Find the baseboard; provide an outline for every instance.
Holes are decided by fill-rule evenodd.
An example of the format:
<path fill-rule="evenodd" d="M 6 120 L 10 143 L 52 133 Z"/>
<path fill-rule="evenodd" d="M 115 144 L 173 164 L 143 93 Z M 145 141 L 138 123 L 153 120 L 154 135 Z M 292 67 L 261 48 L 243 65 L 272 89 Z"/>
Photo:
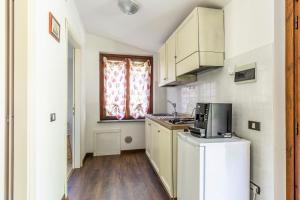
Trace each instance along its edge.
<path fill-rule="evenodd" d="M 122 149 L 121 154 L 132 153 L 136 153 L 145 152 L 145 149 L 135 149 L 131 150 L 123 150 Z M 94 153 L 88 152 L 90 153 L 86 153 L 83 159 L 82 163 L 84 166 L 84 164 L 88 158 L 94 157 Z"/>
<path fill-rule="evenodd" d="M 73 174 L 75 170 L 76 169 L 70 169 L 72 170 L 68 173 L 67 180 L 68 182 L 70 178 Z"/>
<path fill-rule="evenodd" d="M 145 149 L 135 149 L 131 150 L 123 150 L 122 149 L 121 154 L 128 153 L 136 153 L 145 152 Z"/>
<path fill-rule="evenodd" d="M 86 153 L 83 159 L 82 163 L 84 166 L 84 164 L 88 158 L 90 158 L 94 156 L 94 153 L 89 152 L 87 153 Z"/>
<path fill-rule="evenodd" d="M 64 194 L 61 200 L 68 200 L 68 196 L 67 198 L 65 194 Z"/>

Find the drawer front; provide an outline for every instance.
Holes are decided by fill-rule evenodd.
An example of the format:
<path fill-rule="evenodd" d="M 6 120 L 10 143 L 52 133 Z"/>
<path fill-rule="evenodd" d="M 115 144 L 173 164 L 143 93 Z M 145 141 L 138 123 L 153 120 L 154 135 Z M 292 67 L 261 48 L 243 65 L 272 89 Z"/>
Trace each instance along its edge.
<path fill-rule="evenodd" d="M 186 58 L 180 62 L 176 64 L 176 70 L 177 74 L 175 75 L 179 76 L 190 72 L 199 68 L 199 52 L 195 52 L 195 53 Z"/>

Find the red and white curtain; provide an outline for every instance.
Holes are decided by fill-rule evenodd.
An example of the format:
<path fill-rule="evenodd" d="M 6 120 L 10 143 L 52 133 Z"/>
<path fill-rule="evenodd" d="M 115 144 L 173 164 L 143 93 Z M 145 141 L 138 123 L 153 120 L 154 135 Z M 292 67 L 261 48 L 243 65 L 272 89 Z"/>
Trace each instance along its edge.
<path fill-rule="evenodd" d="M 124 61 L 116 61 L 108 60 L 104 57 L 104 64 L 105 62 L 104 71 L 104 92 L 105 106 L 106 116 L 112 117 L 116 117 L 118 119 L 122 119 L 125 117 L 126 113 L 126 77 L 127 73 L 126 66 L 126 62 Z"/>
<path fill-rule="evenodd" d="M 104 57 L 104 92 L 105 114 L 108 117 L 114 117 L 120 120 L 126 118 L 132 118 L 136 119 L 140 118 L 144 118 L 149 111 L 151 100 L 151 66 L 150 61 L 144 62 L 137 61 L 129 59 L 125 59 L 121 61 L 117 60 L 109 60 Z"/>
<path fill-rule="evenodd" d="M 130 66 L 130 97 L 129 104 L 130 116 L 131 116 L 136 119 L 145 117 L 145 116 L 148 112 L 150 106 L 151 86 L 151 68 L 150 63 L 149 61 L 145 62 L 135 62 L 131 60 L 129 60 Z"/>

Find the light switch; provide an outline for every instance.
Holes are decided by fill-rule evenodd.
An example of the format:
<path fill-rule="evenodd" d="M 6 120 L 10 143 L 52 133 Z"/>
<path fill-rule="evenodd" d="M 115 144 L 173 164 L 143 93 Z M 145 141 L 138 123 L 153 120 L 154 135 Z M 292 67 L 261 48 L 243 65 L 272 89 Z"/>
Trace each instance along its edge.
<path fill-rule="evenodd" d="M 52 122 L 56 121 L 56 113 L 51 113 L 50 116 L 50 122 Z"/>
<path fill-rule="evenodd" d="M 252 130 L 260 131 L 261 129 L 261 127 L 260 122 L 250 121 L 248 121 L 248 128 Z"/>

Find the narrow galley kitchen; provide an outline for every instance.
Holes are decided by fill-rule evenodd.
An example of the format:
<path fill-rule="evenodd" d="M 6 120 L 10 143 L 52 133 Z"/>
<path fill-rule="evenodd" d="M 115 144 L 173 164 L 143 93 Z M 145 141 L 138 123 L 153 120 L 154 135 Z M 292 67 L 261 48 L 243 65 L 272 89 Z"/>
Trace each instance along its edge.
<path fill-rule="evenodd" d="M 89 2 L 81 0 L 75 0 L 78 11 L 87 32 L 85 41 L 83 62 L 84 70 L 85 105 L 84 154 L 82 168 L 74 170 L 68 182 L 68 195 L 71 200 L 84 199 L 129 199 L 232 200 L 264 200 L 285 199 L 285 150 L 285 127 L 284 116 L 278 118 L 277 111 L 284 109 L 284 74 L 277 69 L 283 69 L 284 54 L 279 54 L 283 47 L 284 13 L 280 3 L 267 0 L 229 0 L 225 0 L 143 1 L 124 0 Z"/>
<path fill-rule="evenodd" d="M 30 0 L 18 1 L 8 0 L 9 4 L 5 4 L 0 0 L 8 24 L 1 26 L 0 42 L 9 39 L 1 48 L 0 85 L 0 92 L 0 147 L 4 147 L 0 154 L 0 173 L 6 175 L 0 182 L 0 200 L 126 200 L 300 200 L 298 191 L 299 173 L 297 118 L 298 61 L 293 56 L 299 55 L 297 26 L 298 2 L 291 0 L 278 1 L 268 0 L 66 0 Z M 11 114 L 12 121 L 1 124 Z M 11 91 L 16 91 L 8 98 L 4 97 Z M 8 55 L 3 52 L 7 49 L 11 50 Z"/>

